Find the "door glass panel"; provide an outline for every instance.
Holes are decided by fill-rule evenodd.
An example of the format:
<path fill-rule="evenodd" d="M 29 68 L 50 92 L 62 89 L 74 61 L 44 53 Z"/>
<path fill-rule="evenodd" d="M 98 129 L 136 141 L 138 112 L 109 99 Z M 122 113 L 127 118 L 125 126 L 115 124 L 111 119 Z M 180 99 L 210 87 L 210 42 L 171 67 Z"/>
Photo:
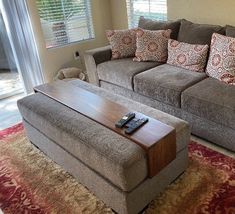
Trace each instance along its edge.
<path fill-rule="evenodd" d="M 3 20 L 2 14 L 0 12 L 0 100 L 9 97 L 22 93 L 23 93 L 23 84 L 20 77 L 16 64 L 11 46 Z"/>

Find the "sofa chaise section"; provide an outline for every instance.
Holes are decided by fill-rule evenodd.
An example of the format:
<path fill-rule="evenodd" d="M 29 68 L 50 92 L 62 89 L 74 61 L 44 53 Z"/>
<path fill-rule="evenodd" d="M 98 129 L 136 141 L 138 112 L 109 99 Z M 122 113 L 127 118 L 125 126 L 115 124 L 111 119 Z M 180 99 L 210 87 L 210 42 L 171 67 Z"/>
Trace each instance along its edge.
<path fill-rule="evenodd" d="M 182 109 L 198 116 L 205 118 L 214 122 L 231 128 L 235 130 L 235 87 L 223 83 L 213 78 L 208 78 L 189 88 L 182 93 Z"/>
<path fill-rule="evenodd" d="M 181 102 L 182 114 L 182 118 L 186 120 L 192 124 L 192 131 L 196 134 L 210 140 L 215 143 L 216 143 L 233 151 L 235 151 L 235 87 L 224 83 L 216 79 L 212 78 L 206 78 L 206 79 L 185 90 L 182 94 Z"/>

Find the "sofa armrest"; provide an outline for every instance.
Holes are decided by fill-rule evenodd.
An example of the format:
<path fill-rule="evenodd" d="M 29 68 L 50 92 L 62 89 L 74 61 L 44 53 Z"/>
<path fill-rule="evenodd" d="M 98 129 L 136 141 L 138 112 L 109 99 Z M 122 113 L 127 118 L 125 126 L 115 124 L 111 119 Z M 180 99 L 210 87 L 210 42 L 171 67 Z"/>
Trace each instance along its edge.
<path fill-rule="evenodd" d="M 86 51 L 84 55 L 85 64 L 89 82 L 98 86 L 99 86 L 99 80 L 97 70 L 97 65 L 104 62 L 111 60 L 111 55 L 112 55 L 110 46 L 107 46 L 103 47 Z"/>

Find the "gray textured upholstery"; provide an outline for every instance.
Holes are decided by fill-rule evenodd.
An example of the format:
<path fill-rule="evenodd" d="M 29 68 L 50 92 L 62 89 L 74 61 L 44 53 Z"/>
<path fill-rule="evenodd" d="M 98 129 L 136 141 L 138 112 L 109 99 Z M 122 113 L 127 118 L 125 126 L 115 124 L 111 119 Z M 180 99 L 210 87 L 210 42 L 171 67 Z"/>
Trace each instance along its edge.
<path fill-rule="evenodd" d="M 203 80 L 207 78 L 206 74 L 197 73 L 193 73 L 189 71 L 172 66 L 170 70 L 166 69 L 169 65 L 164 64 L 140 73 L 134 76 L 134 92 L 131 87 L 126 87 L 126 84 L 118 84 L 109 79 L 118 79 L 112 77 L 104 78 L 99 81 L 101 87 L 108 89 L 108 90 L 135 100 L 181 118 L 185 119 L 185 114 L 188 122 L 193 122 L 192 118 L 195 116 L 197 119 L 205 129 L 205 131 L 201 129 L 199 124 L 192 130 L 195 134 L 208 140 L 216 143 L 230 149 L 235 150 L 231 143 L 231 140 L 234 136 L 235 126 L 233 122 L 235 117 L 234 102 L 234 87 L 225 85 L 213 79 Z M 211 41 L 211 37 L 213 33 L 217 33 L 235 38 L 235 27 L 231 26 L 222 27 L 218 25 L 200 24 L 190 22 L 186 20 L 182 20 L 174 22 L 161 22 L 155 21 L 141 17 L 139 21 L 139 27 L 150 30 L 156 30 L 170 28 L 173 32 L 172 39 L 176 34 L 179 41 L 194 44 L 206 44 L 210 45 Z M 187 94 L 187 97 L 185 92 L 183 99 L 181 96 L 185 90 L 191 91 L 191 87 L 197 89 L 191 94 L 195 94 L 196 99 Z M 201 88 L 202 84 L 208 81 L 212 81 L 216 83 L 215 85 L 211 82 L 212 85 L 207 85 L 209 92 Z M 219 132 L 219 129 L 226 130 L 227 141 L 224 134 Z M 200 96 L 204 95 L 207 93 L 208 97 L 204 96 L 205 100 L 200 100 Z M 181 108 L 182 98 L 185 102 L 183 111 Z M 208 94 L 215 94 L 214 102 L 210 100 L 212 96 Z M 210 130 L 208 134 L 206 134 L 206 127 Z M 93 70 L 98 78 L 97 70 Z M 218 83 L 220 85 L 216 88 Z M 222 102 L 219 104 L 221 98 Z"/>
<path fill-rule="evenodd" d="M 152 98 L 177 107 L 180 107 L 181 101 L 181 93 L 187 88 L 198 82 L 203 79 L 206 78 L 206 74 L 204 73 L 193 72 L 185 69 L 173 66 L 167 64 L 162 65 L 147 71 L 143 72 L 139 74 L 134 77 L 134 91 L 138 93 Z"/>
<path fill-rule="evenodd" d="M 233 37 L 235 38 L 235 27 L 233 26 L 231 26 L 227 25 L 226 28 L 226 36 Z"/>
<path fill-rule="evenodd" d="M 134 62 L 132 58 L 124 58 L 126 59 L 121 59 L 113 60 L 99 64 L 97 67 L 97 71 L 99 79 L 108 82 L 130 89 L 133 89 L 133 77 L 137 74 L 144 71 L 154 67 L 158 65 L 160 65 L 160 63 L 156 62 Z"/>
<path fill-rule="evenodd" d="M 182 20 L 178 36 L 178 41 L 193 44 L 200 44 L 204 45 L 206 44 L 210 45 L 211 41 L 212 34 L 214 33 L 225 34 L 225 29 L 222 27 L 217 25 L 199 24 L 193 23 L 189 21 L 185 20 Z"/>
<path fill-rule="evenodd" d="M 136 101 L 152 107 L 176 116 L 190 123 L 191 127 L 192 133 L 193 134 L 219 145 L 235 152 L 235 145 L 234 141 L 235 137 L 235 130 L 230 128 L 211 121 L 201 117 L 199 117 L 181 109 L 164 103 L 153 99 L 149 97 L 138 94 L 132 91 L 125 88 L 101 81 L 101 87 L 105 88 L 105 89 L 114 93 L 119 94 L 128 98 L 132 99 Z"/>
<path fill-rule="evenodd" d="M 109 93 L 108 91 L 101 88 L 94 87 L 91 85 L 81 81 L 75 80 L 76 81 L 71 81 L 70 83 L 76 86 L 78 86 L 91 92 L 107 98 L 108 99 L 118 103 L 134 111 L 137 111 L 156 119 L 166 124 L 175 128 L 176 130 L 177 136 L 176 140 L 177 152 L 178 152 L 187 146 L 188 141 L 189 137 L 188 129 L 188 125 L 185 121 L 181 120 L 180 119 L 163 112 L 145 105 L 126 98 L 112 93 Z"/>
<path fill-rule="evenodd" d="M 101 88 L 96 87 L 83 81 L 76 80 L 66 83 L 82 88 L 116 102 L 135 111 L 139 111 L 149 116 L 157 119 L 167 124 L 176 128 L 176 141 L 177 151 L 176 158 L 155 176 L 150 179 L 147 176 L 147 168 L 145 152 L 137 145 L 125 138 L 99 124 L 40 93 L 29 96 L 18 101 L 18 106 L 23 118 L 24 124 L 29 140 L 48 156 L 63 167 L 67 171 L 77 178 L 81 183 L 87 187 L 109 206 L 121 214 L 130 214 L 138 213 L 183 172 L 187 168 L 188 160 L 187 145 L 190 139 L 190 129 L 188 124 L 184 121 L 167 114 L 160 111 L 120 96 L 111 93 Z M 57 82 L 54 84 L 61 84 Z"/>
<path fill-rule="evenodd" d="M 230 128 L 226 126 L 221 125 L 205 118 L 200 117 L 188 112 L 184 111 L 182 111 L 182 116 L 181 118 L 189 122 L 191 126 L 192 133 L 195 135 L 205 139 L 213 143 L 223 147 L 234 152 L 235 152 L 235 140 L 234 142 L 235 136 L 235 130 Z"/>
<path fill-rule="evenodd" d="M 113 208 L 117 213 L 122 214 L 135 214 L 139 212 L 148 204 L 173 181 L 186 169 L 188 162 L 188 154 L 187 147 L 178 153 L 176 159 L 161 171 L 158 175 L 151 179 L 147 179 L 131 192 L 125 192 L 121 191 L 111 183 L 94 171 L 88 167 L 86 165 L 56 144 L 56 143 L 40 132 L 31 125 L 28 122 L 24 121 L 24 125 L 27 131 L 27 134 L 32 143 L 34 144 L 48 156 L 76 178 L 77 178 L 80 183 L 89 188 L 89 190 L 102 200 L 109 206 Z"/>
<path fill-rule="evenodd" d="M 177 107 L 170 105 L 164 103 L 155 99 L 137 93 L 131 90 L 118 86 L 114 85 L 114 84 L 101 81 L 100 83 L 101 87 L 116 94 L 123 96 L 136 101 L 143 104 L 159 110 L 175 116 L 179 118 L 181 117 L 181 109 Z"/>
<path fill-rule="evenodd" d="M 167 21 L 169 22 L 163 21 L 156 21 L 149 19 L 143 18 L 145 17 L 140 17 L 138 26 L 143 29 L 150 30 L 165 30 L 170 29 L 172 30 L 171 37 L 173 39 L 177 39 L 178 34 L 181 22 L 179 21 L 181 20 L 175 21 Z"/>
<path fill-rule="evenodd" d="M 98 86 L 99 86 L 99 81 L 98 76 L 96 71 L 97 67 L 98 64 L 111 60 L 111 55 L 112 55 L 110 46 L 104 46 L 106 47 L 96 48 L 98 49 L 89 50 L 85 52 L 84 57 L 86 68 L 86 70 L 89 82 Z"/>
<path fill-rule="evenodd" d="M 56 142 L 70 153 L 80 159 L 87 165 L 104 176 L 124 191 L 129 191 L 135 187 L 146 178 L 147 172 L 145 154 L 142 149 L 125 138 L 100 125 L 57 102 L 41 94 L 35 94 L 18 101 L 18 105 L 21 113 L 25 120 L 31 123 L 31 125 Z M 189 136 L 188 125 L 183 121 L 167 114 L 116 95 L 109 93 L 105 90 L 101 89 L 79 80 L 76 80 L 69 83 L 83 88 L 117 102 L 131 109 L 142 112 L 163 122 L 176 128 L 177 135 L 177 152 L 186 147 Z M 93 163 L 100 163 L 96 165 Z"/>
<path fill-rule="evenodd" d="M 142 149 L 125 138 L 100 125 L 57 102 L 41 94 L 34 94 L 36 95 L 29 96 L 18 102 L 18 105 L 23 118 L 48 137 L 57 143 L 67 151 L 76 157 L 89 167 L 98 172 L 107 179 L 125 191 L 129 191 L 146 178 L 147 172 L 145 154 Z"/>
<path fill-rule="evenodd" d="M 235 129 L 235 87 L 224 83 L 220 81 L 213 78 L 208 78 L 189 88 L 182 93 L 182 109 L 201 117 L 229 127 Z"/>

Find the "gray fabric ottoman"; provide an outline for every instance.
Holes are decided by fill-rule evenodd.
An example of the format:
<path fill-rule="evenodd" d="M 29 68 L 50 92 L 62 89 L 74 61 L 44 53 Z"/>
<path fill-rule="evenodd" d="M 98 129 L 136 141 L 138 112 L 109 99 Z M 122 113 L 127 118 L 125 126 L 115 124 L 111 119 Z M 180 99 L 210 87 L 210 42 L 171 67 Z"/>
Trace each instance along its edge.
<path fill-rule="evenodd" d="M 132 110 L 141 112 L 160 121 L 176 128 L 177 140 L 176 138 L 177 150 L 177 155 L 175 159 L 157 175 L 150 179 L 148 176 L 146 155 L 143 149 L 126 138 L 121 136 L 99 124 L 44 95 L 39 93 L 26 97 L 18 101 L 18 106 L 22 116 L 29 140 L 47 155 L 75 177 L 92 192 L 118 213 L 138 213 L 172 182 L 186 169 L 188 162 L 188 158 L 187 145 L 190 139 L 190 132 L 189 125 L 184 121 L 152 108 L 117 95 L 112 94 L 105 90 L 79 80 L 75 80 L 68 83 L 105 97 L 127 107 Z M 76 100 L 76 93 L 74 97 Z"/>

